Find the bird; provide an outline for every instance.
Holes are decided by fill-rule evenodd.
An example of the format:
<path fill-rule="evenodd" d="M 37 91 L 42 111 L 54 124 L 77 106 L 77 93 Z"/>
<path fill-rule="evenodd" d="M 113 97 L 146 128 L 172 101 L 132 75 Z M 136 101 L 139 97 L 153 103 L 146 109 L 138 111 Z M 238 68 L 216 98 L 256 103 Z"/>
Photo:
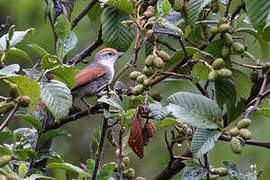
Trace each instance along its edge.
<path fill-rule="evenodd" d="M 76 85 L 71 89 L 71 93 L 74 99 L 75 98 L 81 98 L 81 99 L 97 95 L 106 87 L 111 83 L 114 77 L 114 65 L 116 60 L 120 57 L 126 53 L 122 52 L 119 52 L 116 50 L 112 48 L 105 48 L 101 50 L 95 55 L 95 56 L 92 63 L 90 64 L 79 72 L 75 77 L 76 81 Z"/>

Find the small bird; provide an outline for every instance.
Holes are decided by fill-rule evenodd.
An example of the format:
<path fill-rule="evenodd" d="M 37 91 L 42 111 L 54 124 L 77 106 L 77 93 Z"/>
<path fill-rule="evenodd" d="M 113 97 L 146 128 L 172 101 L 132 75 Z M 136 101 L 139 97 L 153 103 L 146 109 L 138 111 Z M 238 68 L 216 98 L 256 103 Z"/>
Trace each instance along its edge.
<path fill-rule="evenodd" d="M 77 97 L 81 98 L 94 96 L 96 95 L 109 84 L 111 83 L 114 77 L 114 64 L 117 59 L 121 56 L 125 54 L 124 52 L 119 52 L 114 49 L 110 48 L 106 48 L 99 51 L 94 58 L 93 62 L 82 70 L 75 76 L 76 82 L 76 83 L 75 87 L 71 89 L 71 93 L 73 97 L 73 98 Z"/>

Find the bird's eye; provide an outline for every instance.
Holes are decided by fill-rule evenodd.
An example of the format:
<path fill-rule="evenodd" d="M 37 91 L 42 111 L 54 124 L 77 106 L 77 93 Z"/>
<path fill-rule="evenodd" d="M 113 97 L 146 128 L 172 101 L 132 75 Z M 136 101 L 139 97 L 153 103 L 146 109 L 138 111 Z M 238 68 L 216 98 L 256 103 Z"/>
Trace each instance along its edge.
<path fill-rule="evenodd" d="M 111 56 L 114 54 L 112 52 L 108 52 L 108 55 Z"/>

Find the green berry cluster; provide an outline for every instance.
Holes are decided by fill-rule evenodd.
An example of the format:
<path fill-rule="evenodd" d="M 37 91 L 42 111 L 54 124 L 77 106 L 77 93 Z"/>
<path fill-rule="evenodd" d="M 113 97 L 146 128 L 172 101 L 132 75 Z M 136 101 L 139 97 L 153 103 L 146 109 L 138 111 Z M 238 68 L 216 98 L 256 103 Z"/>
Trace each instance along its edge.
<path fill-rule="evenodd" d="M 214 82 L 218 80 L 225 80 L 231 77 L 232 75 L 232 74 L 231 70 L 230 70 L 226 68 L 225 67 L 225 63 L 223 59 L 221 58 L 217 58 L 212 64 L 212 66 L 213 70 L 209 73 L 208 78 L 209 81 Z"/>

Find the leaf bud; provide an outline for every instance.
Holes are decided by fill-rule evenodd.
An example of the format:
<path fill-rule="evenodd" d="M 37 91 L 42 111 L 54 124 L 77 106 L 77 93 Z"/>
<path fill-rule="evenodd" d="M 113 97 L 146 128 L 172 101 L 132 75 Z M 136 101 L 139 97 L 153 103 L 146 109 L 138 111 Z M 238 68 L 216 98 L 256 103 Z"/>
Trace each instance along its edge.
<path fill-rule="evenodd" d="M 166 52 L 162 50 L 161 51 L 157 51 L 157 55 L 165 62 L 169 62 L 171 58 L 169 54 Z"/>
<path fill-rule="evenodd" d="M 152 66 L 154 62 L 155 56 L 151 55 L 148 55 L 150 56 L 146 56 L 148 57 L 146 58 L 144 63 L 146 67 L 148 67 Z"/>
<path fill-rule="evenodd" d="M 220 26 L 219 24 L 218 31 L 218 32 L 222 33 L 226 33 L 229 32 L 230 28 L 231 27 L 227 24 L 221 24 Z"/>
<path fill-rule="evenodd" d="M 142 73 L 138 71 L 134 71 L 129 74 L 129 78 L 132 80 L 136 80 L 136 78 L 142 74 Z"/>
<path fill-rule="evenodd" d="M 134 95 L 138 95 L 141 94 L 144 90 L 144 86 L 141 84 L 136 85 L 132 90 L 132 94 Z"/>
<path fill-rule="evenodd" d="M 232 137 L 230 143 L 231 143 L 231 147 L 232 151 L 236 154 L 241 154 L 242 146 L 240 140 L 235 137 Z"/>
<path fill-rule="evenodd" d="M 239 131 L 237 127 L 233 127 L 232 130 L 231 128 L 229 132 L 231 136 L 237 136 L 239 132 Z"/>
<path fill-rule="evenodd" d="M 164 62 L 160 57 L 156 57 L 154 60 L 154 66 L 159 69 L 163 68 L 164 66 Z"/>
<path fill-rule="evenodd" d="M 131 179 L 135 177 L 135 173 L 134 169 L 130 168 L 128 170 L 124 170 L 123 173 L 123 178 L 126 178 Z"/>
<path fill-rule="evenodd" d="M 251 139 L 251 132 L 247 129 L 244 128 L 239 130 L 239 134 L 243 139 L 247 140 Z"/>
<path fill-rule="evenodd" d="M 218 73 L 215 71 L 211 71 L 208 76 L 208 80 L 212 82 L 215 82 L 218 78 Z"/>
<path fill-rule="evenodd" d="M 9 155 L 5 155 L 1 157 L 0 160 L 0 167 L 2 167 L 9 163 L 12 159 L 13 158 Z"/>
<path fill-rule="evenodd" d="M 139 75 L 136 79 L 137 82 L 142 84 L 143 82 L 147 77 L 145 74 L 140 74 L 142 75 Z"/>
<path fill-rule="evenodd" d="M 18 102 L 19 106 L 24 107 L 29 107 L 31 100 L 32 99 L 28 96 L 22 96 L 20 97 Z"/>
<path fill-rule="evenodd" d="M 237 127 L 240 129 L 249 127 L 251 123 L 251 120 L 247 118 L 241 120 L 237 123 Z"/>
<path fill-rule="evenodd" d="M 238 42 L 234 42 L 232 45 L 233 50 L 238 54 L 242 54 L 245 50 L 245 48 L 243 44 Z"/>
<path fill-rule="evenodd" d="M 154 7 L 152 6 L 148 6 L 146 10 L 143 14 L 147 19 L 153 17 L 154 15 Z"/>
<path fill-rule="evenodd" d="M 224 67 L 225 63 L 223 59 L 221 58 L 217 58 L 212 64 L 213 69 L 218 70 Z"/>

